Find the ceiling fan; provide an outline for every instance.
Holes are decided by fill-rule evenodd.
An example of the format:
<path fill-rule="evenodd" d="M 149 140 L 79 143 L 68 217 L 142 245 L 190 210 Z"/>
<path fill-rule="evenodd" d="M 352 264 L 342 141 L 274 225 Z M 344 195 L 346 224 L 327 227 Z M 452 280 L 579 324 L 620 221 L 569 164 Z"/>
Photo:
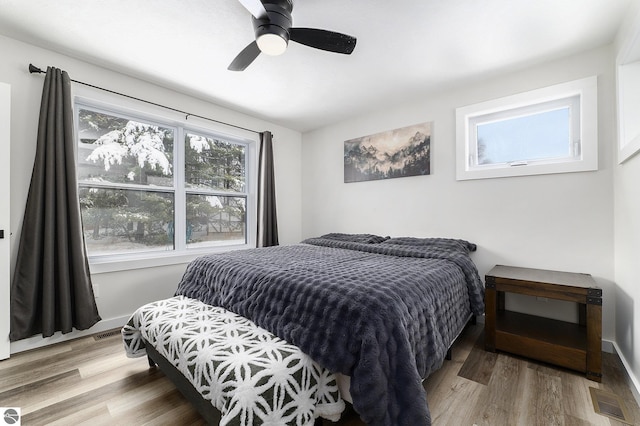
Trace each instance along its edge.
<path fill-rule="evenodd" d="M 270 55 L 280 55 L 285 51 L 290 40 L 318 49 L 337 53 L 352 54 L 356 44 L 356 38 L 348 35 L 325 30 L 309 28 L 292 28 L 292 18 L 291 14 L 293 7 L 293 0 L 238 0 L 251 13 L 256 39 L 241 51 L 229 66 L 227 70 L 236 71 L 243 71 L 256 59 L 261 52 Z"/>

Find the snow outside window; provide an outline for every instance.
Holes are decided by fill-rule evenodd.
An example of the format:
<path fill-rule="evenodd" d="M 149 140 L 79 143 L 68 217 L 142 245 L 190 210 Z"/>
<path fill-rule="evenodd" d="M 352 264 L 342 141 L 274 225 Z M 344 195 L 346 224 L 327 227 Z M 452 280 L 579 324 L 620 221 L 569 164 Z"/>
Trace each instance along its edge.
<path fill-rule="evenodd" d="M 169 258 L 235 248 L 244 248 L 252 245 L 256 226 L 248 221 L 247 209 L 255 204 L 249 191 L 250 171 L 248 167 L 252 141 L 220 135 L 205 129 L 194 129 L 184 124 L 136 116 L 124 112 L 110 110 L 76 101 L 77 169 L 80 202 L 85 239 L 92 268 L 95 264 L 136 262 L 136 267 L 150 266 L 149 259 L 156 259 L 155 264 L 167 264 Z M 132 266 L 111 269 L 128 269 Z"/>
<path fill-rule="evenodd" d="M 584 79 L 456 109 L 457 141 L 457 180 L 597 170 L 597 77 Z"/>

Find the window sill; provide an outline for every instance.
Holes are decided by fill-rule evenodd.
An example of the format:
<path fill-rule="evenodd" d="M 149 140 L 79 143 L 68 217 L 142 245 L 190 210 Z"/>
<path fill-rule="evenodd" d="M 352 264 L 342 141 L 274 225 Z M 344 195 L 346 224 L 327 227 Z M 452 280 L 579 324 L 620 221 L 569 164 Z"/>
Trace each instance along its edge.
<path fill-rule="evenodd" d="M 202 255 L 218 253 L 255 248 L 247 244 L 241 245 L 232 245 L 194 249 L 178 252 L 167 252 L 133 253 L 121 255 L 99 256 L 89 257 L 90 271 L 92 275 L 130 270 L 168 266 L 188 263 Z"/>
<path fill-rule="evenodd" d="M 481 166 L 470 170 L 466 170 L 462 169 L 463 165 L 459 165 L 457 172 L 457 181 L 468 180 L 494 178 L 525 176 L 579 172 L 598 171 L 597 157 L 590 156 L 588 160 L 574 160 L 555 163 L 538 163 L 532 162 L 526 165 L 486 167 Z"/>

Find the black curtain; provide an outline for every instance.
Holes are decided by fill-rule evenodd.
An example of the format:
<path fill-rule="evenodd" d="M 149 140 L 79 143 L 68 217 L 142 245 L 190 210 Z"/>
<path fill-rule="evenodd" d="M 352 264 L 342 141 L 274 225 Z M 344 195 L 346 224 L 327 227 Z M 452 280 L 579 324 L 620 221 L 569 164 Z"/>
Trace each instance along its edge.
<path fill-rule="evenodd" d="M 272 134 L 267 131 L 260 133 L 260 138 L 258 188 L 258 210 L 257 247 L 264 247 L 275 246 L 279 244 L 277 222 L 275 185 L 272 140 Z"/>
<path fill-rule="evenodd" d="M 77 186 L 75 148 L 70 78 L 67 73 L 56 68 L 49 67 L 45 76 L 38 130 L 36 153 L 21 234 L 14 276 L 11 285 L 11 323 L 10 340 L 15 341 L 41 333 L 43 337 L 52 336 L 56 331 L 71 332 L 74 327 L 80 330 L 89 328 L 100 320 L 93 292 L 83 236 Z"/>

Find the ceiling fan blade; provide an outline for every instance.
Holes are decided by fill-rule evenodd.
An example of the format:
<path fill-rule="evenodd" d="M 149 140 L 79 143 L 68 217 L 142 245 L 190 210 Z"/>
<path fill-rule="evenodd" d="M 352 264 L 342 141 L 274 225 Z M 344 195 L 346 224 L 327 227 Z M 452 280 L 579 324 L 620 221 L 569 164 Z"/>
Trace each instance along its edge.
<path fill-rule="evenodd" d="M 357 41 L 355 37 L 335 32 L 325 30 L 308 28 L 290 28 L 290 39 L 299 43 L 322 50 L 338 53 L 347 54 L 351 54 L 355 47 Z"/>
<path fill-rule="evenodd" d="M 260 54 L 260 50 L 258 46 L 256 40 L 244 48 L 236 57 L 229 66 L 227 70 L 234 71 L 242 71 L 248 67 L 258 56 Z"/>
<path fill-rule="evenodd" d="M 267 19 L 268 17 L 267 12 L 263 4 L 260 0 L 238 0 L 256 19 Z"/>

